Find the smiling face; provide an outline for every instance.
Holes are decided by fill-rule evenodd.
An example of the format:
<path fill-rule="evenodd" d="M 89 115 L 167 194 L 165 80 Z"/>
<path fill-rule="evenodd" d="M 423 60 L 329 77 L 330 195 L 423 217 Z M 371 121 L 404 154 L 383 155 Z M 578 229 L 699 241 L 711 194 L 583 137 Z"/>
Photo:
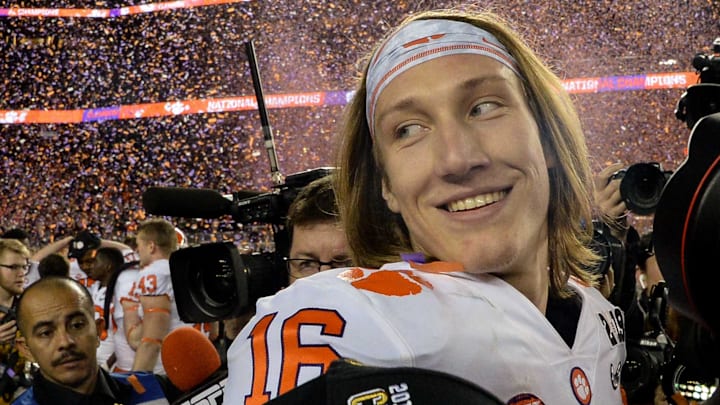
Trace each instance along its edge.
<path fill-rule="evenodd" d="M 548 164 L 540 140 L 539 129 L 527 104 L 518 77 L 507 67 L 485 56 L 459 54 L 434 59 L 407 70 L 392 81 L 379 96 L 376 110 L 375 145 L 386 176 L 383 186 L 383 196 L 392 211 L 400 214 L 408 228 L 413 248 L 441 260 L 462 262 L 467 272 L 504 274 L 543 270 L 547 267 L 547 215 L 549 200 Z"/>

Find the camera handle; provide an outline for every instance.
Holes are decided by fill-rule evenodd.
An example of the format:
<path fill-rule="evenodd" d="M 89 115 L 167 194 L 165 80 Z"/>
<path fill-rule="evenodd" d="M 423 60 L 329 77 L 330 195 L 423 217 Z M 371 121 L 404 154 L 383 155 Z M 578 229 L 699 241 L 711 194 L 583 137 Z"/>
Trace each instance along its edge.
<path fill-rule="evenodd" d="M 284 182 L 284 177 L 279 168 L 272 130 L 268 120 L 268 116 L 264 100 L 262 85 L 261 81 L 255 53 L 254 44 L 252 40 L 245 43 L 246 51 L 250 68 L 259 112 L 262 126 L 264 143 L 269 160 L 272 180 L 275 186 L 281 186 Z"/>

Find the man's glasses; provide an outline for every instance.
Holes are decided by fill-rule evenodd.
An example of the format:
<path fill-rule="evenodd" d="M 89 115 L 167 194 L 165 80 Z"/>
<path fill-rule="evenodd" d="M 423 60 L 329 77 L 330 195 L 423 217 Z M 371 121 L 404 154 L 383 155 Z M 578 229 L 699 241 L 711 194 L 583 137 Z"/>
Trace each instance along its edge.
<path fill-rule="evenodd" d="M 305 277 L 319 272 L 322 266 L 328 266 L 331 268 L 337 268 L 350 267 L 353 262 L 349 259 L 338 259 L 327 262 L 324 262 L 319 260 L 300 258 L 284 258 L 291 276 L 297 278 Z"/>
<path fill-rule="evenodd" d="M 6 268 L 11 270 L 14 271 L 22 271 L 26 272 L 30 270 L 30 265 L 31 264 L 28 263 L 24 264 L 16 264 L 12 265 L 0 264 L 0 267 Z"/>

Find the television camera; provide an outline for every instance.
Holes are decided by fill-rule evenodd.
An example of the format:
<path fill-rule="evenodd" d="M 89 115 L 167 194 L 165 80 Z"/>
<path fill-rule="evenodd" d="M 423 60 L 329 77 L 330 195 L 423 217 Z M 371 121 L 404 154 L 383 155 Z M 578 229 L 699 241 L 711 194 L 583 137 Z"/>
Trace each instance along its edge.
<path fill-rule="evenodd" d="M 162 216 L 210 219 L 231 216 L 236 223 L 247 224 L 257 223 L 271 225 L 276 251 L 268 253 L 241 254 L 231 242 L 210 243 L 178 250 L 170 256 L 171 277 L 180 318 L 186 323 L 198 323 L 229 319 L 253 310 L 257 298 L 273 294 L 288 284 L 288 277 L 282 259 L 289 249 L 289 238 L 284 226 L 289 206 L 302 187 L 314 180 L 330 174 L 334 168 L 322 167 L 288 175 L 286 179 L 279 170 L 272 132 L 265 107 L 260 77 L 258 72 L 253 42 L 245 43 L 264 135 L 264 142 L 270 163 L 271 175 L 274 184 L 270 192 L 241 191 L 226 195 L 212 189 L 191 189 L 172 187 L 150 187 L 142 194 L 142 205 L 148 213 Z"/>
<path fill-rule="evenodd" d="M 620 194 L 628 209 L 633 212 L 639 215 L 649 215 L 653 213 L 658 203 L 664 186 L 671 175 L 672 171 L 663 170 L 661 164 L 657 162 L 644 162 L 634 164 L 625 169 L 620 170 L 616 172 L 611 176 L 610 180 L 621 179 L 620 188 Z"/>
<path fill-rule="evenodd" d="M 622 382 L 630 401 L 652 400 L 655 388 L 660 383 L 670 403 L 677 403 L 678 398 L 706 399 L 710 392 L 708 386 L 717 386 L 720 375 L 718 341 L 720 330 L 720 317 L 717 312 L 712 289 L 720 284 L 720 274 L 712 268 L 720 259 L 717 255 L 720 245 L 720 37 L 713 42 L 713 54 L 695 54 L 692 63 L 699 74 L 699 83 L 688 87 L 676 106 L 675 116 L 686 123 L 691 130 L 687 157 L 674 172 L 665 171 L 656 163 L 644 163 L 633 165 L 617 174 L 617 178 L 622 178 L 621 193 L 629 209 L 641 215 L 654 213 L 652 246 L 643 246 L 636 235 L 629 234 L 625 244 L 607 244 L 614 253 L 606 256 L 606 261 L 625 254 L 625 263 L 616 274 L 616 289 L 609 298 L 625 311 L 628 355 L 622 374 Z M 648 293 L 635 294 L 634 271 L 636 266 L 652 255 L 652 251 L 665 280 Z M 685 318 L 678 341 L 672 341 L 667 332 L 669 306 Z"/>

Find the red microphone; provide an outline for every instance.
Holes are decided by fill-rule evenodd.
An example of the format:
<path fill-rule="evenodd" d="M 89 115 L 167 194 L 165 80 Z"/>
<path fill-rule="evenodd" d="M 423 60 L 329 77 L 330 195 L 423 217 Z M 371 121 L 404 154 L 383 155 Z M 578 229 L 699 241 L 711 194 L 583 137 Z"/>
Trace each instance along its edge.
<path fill-rule="evenodd" d="M 182 392 L 187 392 L 197 387 L 210 378 L 221 366 L 220 355 L 207 337 L 201 332 L 191 326 L 185 326 L 176 329 L 169 333 L 163 341 L 161 349 L 161 357 L 163 366 L 170 381 Z"/>

